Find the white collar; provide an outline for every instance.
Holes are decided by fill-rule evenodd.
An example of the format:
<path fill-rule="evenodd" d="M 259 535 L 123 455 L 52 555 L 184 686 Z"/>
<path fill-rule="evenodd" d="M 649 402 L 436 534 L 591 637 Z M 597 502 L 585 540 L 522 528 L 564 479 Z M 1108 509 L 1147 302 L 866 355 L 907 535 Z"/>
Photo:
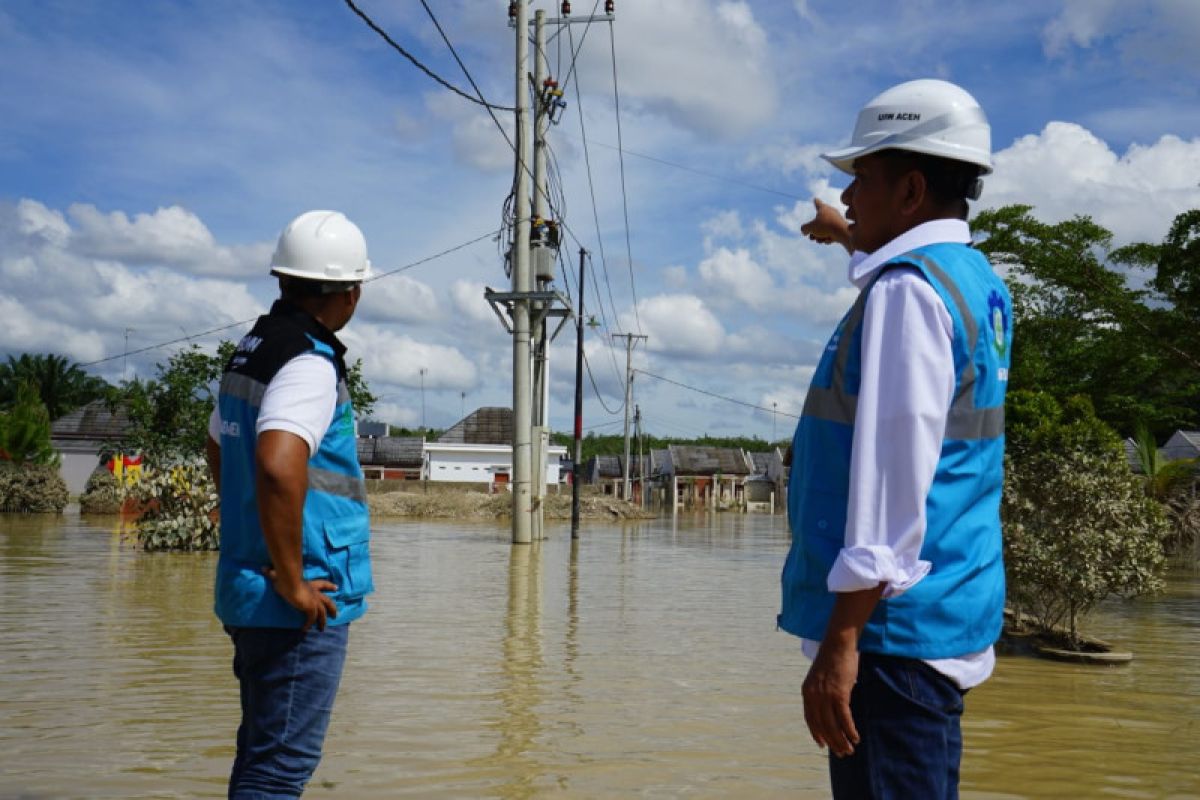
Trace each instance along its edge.
<path fill-rule="evenodd" d="M 917 248 L 933 244 L 947 242 L 965 244 L 972 242 L 969 226 L 965 221 L 954 219 L 937 219 L 919 225 L 907 231 L 871 253 L 856 252 L 852 254 L 848 271 L 849 280 L 860 289 L 866 286 L 875 272 L 886 262 L 898 256 Z"/>

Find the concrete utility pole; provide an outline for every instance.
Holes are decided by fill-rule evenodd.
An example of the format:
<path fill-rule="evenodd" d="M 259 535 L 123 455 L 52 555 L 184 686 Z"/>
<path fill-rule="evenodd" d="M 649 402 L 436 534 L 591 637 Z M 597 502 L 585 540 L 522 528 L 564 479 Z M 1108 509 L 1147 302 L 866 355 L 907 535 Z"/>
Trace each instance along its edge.
<path fill-rule="evenodd" d="M 526 2 L 515 2 L 516 63 L 515 68 L 516 175 L 514 235 L 511 254 L 513 305 L 513 417 L 512 540 L 514 544 L 531 543 L 531 488 L 530 484 L 531 452 L 530 311 L 528 293 L 531 288 L 529 264 L 530 256 L 530 191 L 528 170 L 530 142 L 527 105 L 528 19 Z"/>
<path fill-rule="evenodd" d="M 624 458 L 623 481 L 623 499 L 630 500 L 630 470 L 629 466 L 630 452 L 630 416 L 633 376 L 631 355 L 637 340 L 647 340 L 648 336 L 639 334 L 613 334 L 613 339 L 626 339 L 627 361 L 625 388 L 624 421 Z"/>
<path fill-rule="evenodd" d="M 580 261 L 576 321 L 576 365 L 574 407 L 574 443 L 572 489 L 572 508 L 571 525 L 572 539 L 577 540 L 579 536 L 580 502 L 580 482 L 583 472 L 581 461 L 581 451 L 583 408 L 583 361 L 585 263 L 586 251 L 580 247 L 579 255 Z"/>
<path fill-rule="evenodd" d="M 513 460 L 511 488 L 513 495 L 512 536 L 516 545 L 543 538 L 542 503 L 545 493 L 546 454 L 548 447 L 548 405 L 547 348 L 571 315 L 570 303 L 551 286 L 555 276 L 561 221 L 552 218 L 548 189 L 546 133 L 556 111 L 564 106 L 558 84 L 547 73 L 545 25 L 564 26 L 578 22 L 613 21 L 612 1 L 606 3 L 605 16 L 570 18 L 570 3 L 563 3 L 561 18 L 549 19 L 540 10 L 535 13 L 534 37 L 537 47 L 533 93 L 536 100 L 532 132 L 528 113 L 529 75 L 527 71 L 529 36 L 528 3 L 523 0 L 510 0 L 509 23 L 516 33 L 516 178 L 514 190 L 514 229 L 510 254 L 512 284 L 509 293 L 486 289 L 484 295 L 513 339 Z M 547 335 L 547 318 L 561 318 L 552 335 Z M 531 172 L 534 198 L 531 210 Z M 536 148 L 531 157 L 531 140 Z"/>
<path fill-rule="evenodd" d="M 642 509 L 646 507 L 646 483 L 645 466 L 643 458 L 643 448 L 642 423 L 640 411 L 640 407 L 635 406 L 635 428 L 638 445 L 638 460 L 639 468 L 638 472 L 639 480 L 639 505 Z"/>
<path fill-rule="evenodd" d="M 535 94 L 534 125 L 534 169 L 533 213 L 535 230 L 540 234 L 531 242 L 535 278 L 538 290 L 544 290 L 554 276 L 553 268 L 557 249 L 548 245 L 546 232 L 551 215 L 548 199 L 547 147 L 546 136 L 550 123 L 550 116 L 546 107 L 548 68 L 545 31 L 546 14 L 539 8 L 534 16 L 534 90 Z M 532 417 L 533 473 L 532 537 L 537 540 L 544 539 L 544 502 L 546 490 L 546 468 L 548 441 L 548 355 L 547 322 L 544 314 L 537 313 L 539 321 L 533 330 L 533 412 Z M 535 312 L 541 312 L 548 304 L 535 302 Z"/>

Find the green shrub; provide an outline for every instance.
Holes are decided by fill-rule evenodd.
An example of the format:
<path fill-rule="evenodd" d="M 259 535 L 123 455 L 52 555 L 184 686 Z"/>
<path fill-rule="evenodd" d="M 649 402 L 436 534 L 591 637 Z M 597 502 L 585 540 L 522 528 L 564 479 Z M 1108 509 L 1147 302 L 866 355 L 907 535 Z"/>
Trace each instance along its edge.
<path fill-rule="evenodd" d="M 121 511 L 124 498 L 124 492 L 118 479 L 107 469 L 103 467 L 97 467 L 89 477 L 83 493 L 80 497 L 80 507 L 81 513 L 90 514 L 115 514 Z"/>
<path fill-rule="evenodd" d="M 59 474 L 56 466 L 25 463 L 0 462 L 0 511 L 24 513 L 61 513 L 69 501 L 69 493 L 65 482 Z"/>
<path fill-rule="evenodd" d="M 1163 543 L 1169 531 L 1161 506 L 1145 494 L 1142 480 L 1131 473 L 1118 436 L 1096 417 L 1088 400 L 1075 397 L 1062 406 L 1046 393 L 1012 392 L 1007 407 L 1009 437 L 1003 506 L 1006 569 L 1010 603 L 1031 616 L 1046 630 L 1065 626 L 1073 643 L 1079 644 L 1079 621 L 1102 600 L 1112 596 L 1128 597 L 1155 592 L 1162 587 L 1161 575 L 1165 562 Z"/>

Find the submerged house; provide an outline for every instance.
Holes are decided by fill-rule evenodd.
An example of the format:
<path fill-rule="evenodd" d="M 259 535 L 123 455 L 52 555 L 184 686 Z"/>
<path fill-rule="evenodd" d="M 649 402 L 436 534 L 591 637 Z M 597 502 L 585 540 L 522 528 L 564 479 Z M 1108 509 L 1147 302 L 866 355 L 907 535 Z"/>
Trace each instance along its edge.
<path fill-rule="evenodd" d="M 753 473 L 745 482 L 745 510 L 750 511 L 765 511 L 772 513 L 781 508 L 786 508 L 787 469 L 784 465 L 783 453 L 777 448 L 763 452 L 751 452 L 747 454 L 753 466 Z"/>
<path fill-rule="evenodd" d="M 95 400 L 66 414 L 53 422 L 51 426 L 51 444 L 61 457 L 60 472 L 71 496 L 83 493 L 87 481 L 97 466 L 109 463 L 114 455 L 104 451 L 127 434 L 132 425 L 123 406 L 111 410 L 105 400 Z"/>
<path fill-rule="evenodd" d="M 396 437 L 386 436 L 372 437 L 360 436 L 357 443 L 359 461 L 366 479 L 389 480 L 417 480 L 421 479 L 424 462 L 424 440 L 419 437 Z"/>
<path fill-rule="evenodd" d="M 670 471 L 666 476 L 666 492 L 674 510 L 695 508 L 726 509 L 744 506 L 746 481 L 754 472 L 751 460 L 742 449 L 734 448 L 682 445 L 670 445 L 668 449 L 670 458 Z"/>

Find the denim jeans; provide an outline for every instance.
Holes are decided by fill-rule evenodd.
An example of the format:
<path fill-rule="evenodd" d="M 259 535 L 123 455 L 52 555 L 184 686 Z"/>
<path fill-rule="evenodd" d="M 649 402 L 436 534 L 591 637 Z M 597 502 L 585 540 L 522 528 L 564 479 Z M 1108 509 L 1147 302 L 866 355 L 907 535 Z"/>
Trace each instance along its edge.
<path fill-rule="evenodd" d="M 953 800 L 957 798 L 962 745 L 960 724 L 964 693 L 949 679 L 919 660 L 868 653 L 860 654 L 858 678 L 851 696 L 851 712 L 861 740 L 850 757 L 829 756 L 832 795 L 839 800 L 882 800 L 918 798 L 925 800 Z"/>
<path fill-rule="evenodd" d="M 306 631 L 295 629 L 225 627 L 234 644 L 233 670 L 240 683 L 242 718 L 237 734 L 237 752 L 230 777 L 228 798 L 239 800 L 258 800 L 299 797 L 318 764 L 343 669 L 349 624 Z"/>

